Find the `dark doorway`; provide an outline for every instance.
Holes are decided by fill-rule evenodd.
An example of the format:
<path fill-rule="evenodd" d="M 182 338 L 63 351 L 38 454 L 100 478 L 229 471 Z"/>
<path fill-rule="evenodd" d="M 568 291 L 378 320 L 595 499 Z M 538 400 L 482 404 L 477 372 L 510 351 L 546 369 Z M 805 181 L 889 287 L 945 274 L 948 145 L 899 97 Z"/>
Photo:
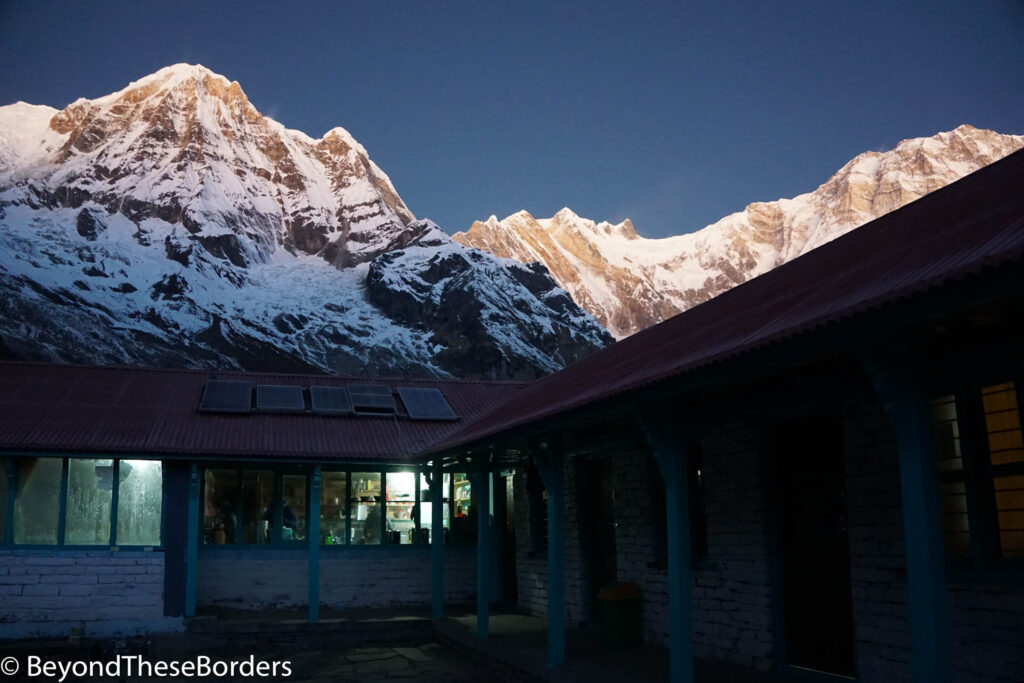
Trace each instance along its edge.
<path fill-rule="evenodd" d="M 496 601 L 505 606 L 515 606 L 517 599 L 516 542 L 515 531 L 515 511 L 513 487 L 513 473 L 495 475 L 494 486 L 494 508 L 495 540 L 494 555 L 496 563 Z"/>
<path fill-rule="evenodd" d="M 584 564 L 583 570 L 586 594 L 585 617 L 588 622 L 597 622 L 597 597 L 600 589 L 616 581 L 617 577 L 615 536 L 615 521 L 613 508 L 612 468 L 609 460 L 580 461 L 577 469 L 578 501 L 580 538 Z"/>
<path fill-rule="evenodd" d="M 847 676 L 854 675 L 853 629 L 848 538 L 843 491 L 842 443 L 839 423 L 835 419 L 817 418 L 791 422 L 780 426 L 776 438 L 777 482 L 786 657 L 788 665 Z"/>

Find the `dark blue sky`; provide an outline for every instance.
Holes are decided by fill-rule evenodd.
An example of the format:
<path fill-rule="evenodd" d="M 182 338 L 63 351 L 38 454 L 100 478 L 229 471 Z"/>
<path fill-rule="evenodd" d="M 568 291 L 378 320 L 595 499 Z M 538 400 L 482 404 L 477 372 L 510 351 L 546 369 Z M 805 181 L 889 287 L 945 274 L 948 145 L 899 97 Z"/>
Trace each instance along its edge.
<path fill-rule="evenodd" d="M 1024 3 L 1019 0 L 911 0 L 695 2 L 442 2 L 377 0 L 358 2 L 18 2 L 0 0 L 0 105 L 20 100 L 61 108 L 78 97 L 98 97 L 173 62 L 200 63 L 240 83 L 258 110 L 317 138 L 336 124 L 348 129 L 388 174 L 413 212 L 453 232 L 493 213 L 501 217 L 522 208 L 545 218 L 566 204 L 581 215 L 599 220 L 631 217 L 643 235 L 658 236 L 692 231 L 755 201 L 768 201 L 812 190 L 849 159 L 866 149 L 887 150 L 903 138 L 925 136 L 966 123 L 1007 133 L 1024 133 Z"/>

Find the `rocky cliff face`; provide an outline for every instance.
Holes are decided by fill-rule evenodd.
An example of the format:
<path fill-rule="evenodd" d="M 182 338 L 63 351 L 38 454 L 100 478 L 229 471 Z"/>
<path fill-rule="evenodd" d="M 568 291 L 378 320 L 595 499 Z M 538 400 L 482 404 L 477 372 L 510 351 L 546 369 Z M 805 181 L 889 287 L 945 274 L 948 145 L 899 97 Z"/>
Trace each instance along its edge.
<path fill-rule="evenodd" d="M 524 267 L 458 246 L 428 221 L 416 221 L 388 178 L 346 130 L 337 127 L 317 140 L 260 115 L 237 84 L 200 66 L 178 65 L 163 69 L 109 96 L 74 102 L 62 111 L 20 103 L 0 108 L 0 356 L 64 361 L 328 371 L 359 374 L 443 374 L 529 377 L 549 372 L 611 340 L 595 320 L 562 295 L 550 278 L 531 288 L 519 276 Z M 409 292 L 400 287 L 427 273 L 444 295 L 433 298 L 416 290 L 431 314 L 422 320 L 407 311 Z M 462 261 L 461 267 L 437 268 L 438 260 Z M 478 298 L 493 296 L 493 306 L 479 306 Z"/>
<path fill-rule="evenodd" d="M 853 159 L 816 190 L 794 198 L 748 205 L 745 209 L 693 233 L 662 239 L 646 239 L 638 236 L 629 219 L 617 225 L 580 218 L 566 207 L 550 219 L 537 219 L 523 210 L 500 221 L 494 216 L 454 235 L 455 241 L 508 258 L 544 264 L 563 288 L 618 338 L 627 336 L 698 304 L 972 172 L 1024 146 L 1024 136 L 1005 135 L 964 125 L 953 131 L 926 138 L 906 140 L 887 153 L 867 152 Z"/>

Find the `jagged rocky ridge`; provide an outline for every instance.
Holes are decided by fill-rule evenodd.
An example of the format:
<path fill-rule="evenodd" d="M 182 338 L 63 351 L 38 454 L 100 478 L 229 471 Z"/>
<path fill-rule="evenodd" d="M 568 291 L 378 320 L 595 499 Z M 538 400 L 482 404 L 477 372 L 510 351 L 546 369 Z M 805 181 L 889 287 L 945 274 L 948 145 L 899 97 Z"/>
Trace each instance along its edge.
<path fill-rule="evenodd" d="M 494 215 L 453 236 L 456 241 L 508 258 L 544 264 L 563 288 L 618 338 L 627 336 L 698 304 L 964 176 L 1024 146 L 1024 136 L 1004 135 L 963 125 L 953 131 L 904 141 L 888 152 L 867 152 L 854 158 L 815 191 L 793 198 L 749 205 L 744 209 L 694 233 L 661 239 L 646 239 L 638 235 L 629 219 L 617 224 L 587 220 L 565 208 L 549 219 L 536 219 L 524 210 L 499 221 Z"/>
<path fill-rule="evenodd" d="M 540 269 L 455 244 L 430 221 L 416 220 L 384 173 L 345 129 L 335 128 L 317 140 L 260 115 L 236 84 L 200 66 L 174 65 L 97 100 L 80 99 L 62 110 L 20 103 L 0 108 L 0 356 L 58 361 L 335 372 L 350 374 L 449 374 L 482 377 L 531 377 L 551 371 L 612 340 L 607 333 Z"/>

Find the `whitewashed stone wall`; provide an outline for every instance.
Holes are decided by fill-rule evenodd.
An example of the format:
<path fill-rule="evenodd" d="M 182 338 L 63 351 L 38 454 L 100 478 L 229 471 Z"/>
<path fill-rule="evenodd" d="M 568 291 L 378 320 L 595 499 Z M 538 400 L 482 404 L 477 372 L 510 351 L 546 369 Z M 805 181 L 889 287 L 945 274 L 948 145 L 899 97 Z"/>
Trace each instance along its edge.
<path fill-rule="evenodd" d="M 320 597 L 322 606 L 335 608 L 356 607 L 429 607 L 431 598 L 430 548 L 385 548 L 353 549 L 320 551 Z M 247 609 L 306 606 L 308 597 L 308 557 L 303 550 L 241 550 L 231 551 L 220 549 L 200 554 L 197 581 L 197 605 Z M 475 600 L 475 548 L 445 548 L 445 601 L 454 604 L 465 604 Z"/>
<path fill-rule="evenodd" d="M 183 619 L 164 617 L 164 556 L 162 552 L 110 551 L 13 550 L 0 550 L 0 638 L 63 637 L 71 635 L 73 629 L 81 629 L 86 638 L 174 631 L 183 629 Z"/>

